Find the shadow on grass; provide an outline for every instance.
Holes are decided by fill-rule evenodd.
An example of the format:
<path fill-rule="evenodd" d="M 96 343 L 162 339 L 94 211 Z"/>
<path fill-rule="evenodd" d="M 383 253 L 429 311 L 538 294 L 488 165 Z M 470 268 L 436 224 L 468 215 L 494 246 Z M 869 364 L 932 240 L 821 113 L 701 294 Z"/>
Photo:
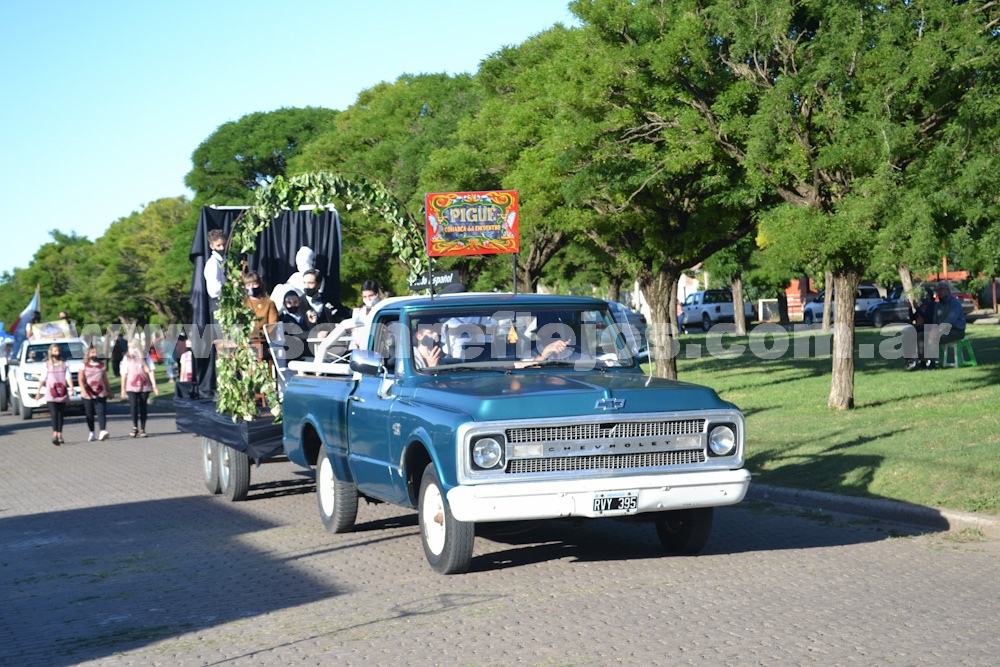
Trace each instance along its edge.
<path fill-rule="evenodd" d="M 803 453 L 793 443 L 783 452 L 766 451 L 747 456 L 746 467 L 753 473 L 755 481 L 772 485 L 826 492 L 859 497 L 876 498 L 869 491 L 876 472 L 885 460 L 883 456 L 851 454 L 846 452 L 879 439 L 893 437 L 909 430 L 910 426 L 901 426 L 894 429 L 854 436 L 844 440 L 844 431 L 827 434 L 823 439 L 803 444 L 804 446 L 827 441 L 827 445 L 817 452 Z"/>

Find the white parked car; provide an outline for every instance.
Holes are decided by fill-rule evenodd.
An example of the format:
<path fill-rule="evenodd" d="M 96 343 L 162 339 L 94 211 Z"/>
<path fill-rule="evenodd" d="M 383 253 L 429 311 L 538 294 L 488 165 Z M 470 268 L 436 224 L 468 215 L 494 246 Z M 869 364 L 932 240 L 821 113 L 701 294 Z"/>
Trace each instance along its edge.
<path fill-rule="evenodd" d="M 39 381 L 47 360 L 50 347 L 54 344 L 59 345 L 62 359 L 66 361 L 72 378 L 72 385 L 68 405 L 82 407 L 82 399 L 76 379 L 83 366 L 86 347 L 86 342 L 79 338 L 47 339 L 25 341 L 16 357 L 9 360 L 8 377 L 13 411 L 26 420 L 31 419 L 33 412 L 46 407 L 45 399 L 35 400 L 35 394 L 39 385 Z"/>
<path fill-rule="evenodd" d="M 856 295 L 854 317 L 856 323 L 870 323 L 869 307 L 884 299 L 875 285 L 860 285 Z M 815 299 L 803 307 L 803 324 L 810 325 L 822 321 L 824 304 L 826 297 L 825 289 L 819 293 Z M 831 323 L 834 318 L 834 304 L 831 300 Z M 832 292 L 834 299 L 836 294 Z"/>
<path fill-rule="evenodd" d="M 734 323 L 734 308 L 732 292 L 728 289 L 713 289 L 696 292 L 688 295 L 682 305 L 681 325 L 684 330 L 688 331 L 699 326 L 706 332 L 714 325 L 721 322 Z M 744 302 L 744 316 L 748 327 L 756 313 L 751 302 Z"/>

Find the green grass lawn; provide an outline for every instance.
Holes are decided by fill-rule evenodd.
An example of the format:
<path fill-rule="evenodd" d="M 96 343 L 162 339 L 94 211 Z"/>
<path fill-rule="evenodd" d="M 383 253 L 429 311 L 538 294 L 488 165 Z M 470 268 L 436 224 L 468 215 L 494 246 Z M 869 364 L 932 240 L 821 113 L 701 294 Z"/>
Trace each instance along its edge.
<path fill-rule="evenodd" d="M 902 361 L 882 358 L 857 359 L 855 375 L 855 410 L 835 411 L 827 407 L 831 378 L 831 356 L 793 358 L 792 348 L 778 359 L 762 359 L 748 351 L 729 359 L 708 355 L 706 335 L 682 335 L 681 345 L 701 349 L 701 358 L 691 358 L 684 346 L 678 359 L 679 379 L 709 386 L 742 409 L 747 419 L 747 464 L 756 482 L 849 495 L 891 499 L 932 506 L 1000 515 L 1000 325 L 975 325 L 967 328 L 980 366 L 904 373 Z M 889 340 L 875 329 L 858 329 L 856 349 L 879 350 Z M 751 338 L 722 337 L 723 346 L 761 344 L 763 338 L 752 333 Z M 809 337 L 798 333 L 802 343 Z"/>

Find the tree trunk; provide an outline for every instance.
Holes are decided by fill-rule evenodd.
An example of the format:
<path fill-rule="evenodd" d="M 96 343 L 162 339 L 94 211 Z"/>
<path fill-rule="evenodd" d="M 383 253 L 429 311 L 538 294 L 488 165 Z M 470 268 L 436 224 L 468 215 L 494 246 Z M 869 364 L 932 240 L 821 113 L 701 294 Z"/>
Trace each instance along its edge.
<path fill-rule="evenodd" d="M 911 309 L 915 311 L 918 305 L 918 296 L 912 292 L 913 286 L 912 275 L 908 264 L 901 264 L 898 268 L 898 272 L 900 277 L 903 290 L 906 297 L 910 303 Z"/>
<path fill-rule="evenodd" d="M 854 344 L 855 340 L 854 311 L 858 287 L 861 281 L 861 271 L 852 268 L 834 271 L 832 286 L 838 296 L 835 301 L 836 306 L 833 345 L 832 373 L 831 390 L 827 407 L 844 410 L 854 408 Z M 829 301 L 823 306 L 826 312 Z"/>
<path fill-rule="evenodd" d="M 676 312 L 677 294 L 680 272 L 661 268 L 660 272 L 651 277 L 640 277 L 640 285 L 651 312 L 652 322 L 650 326 L 649 341 L 655 366 L 655 375 L 660 378 L 677 379 L 676 355 L 679 348 L 677 337 L 677 316 Z"/>
<path fill-rule="evenodd" d="M 608 294 L 607 299 L 610 301 L 616 302 L 620 301 L 620 293 L 621 293 L 619 280 L 613 279 L 610 282 L 608 289 Z"/>
<path fill-rule="evenodd" d="M 825 296 L 823 308 L 822 325 L 822 331 L 828 334 L 830 327 L 832 302 L 836 293 L 833 274 L 830 270 L 824 273 L 825 292 Z"/>
<path fill-rule="evenodd" d="M 536 230 L 530 244 L 527 244 L 527 251 L 520 254 L 518 264 L 518 291 L 524 293 L 536 293 L 542 270 L 555 253 L 565 245 L 565 235 L 562 231 L 550 232 L 544 232 Z M 526 246 L 522 245 L 522 252 Z"/>
<path fill-rule="evenodd" d="M 786 325 L 790 324 L 788 306 L 788 300 L 786 292 L 782 290 L 777 297 L 778 304 L 779 324 Z"/>
<path fill-rule="evenodd" d="M 746 319 L 743 290 L 743 285 L 741 276 L 737 275 L 731 280 L 731 290 L 733 303 L 735 330 L 736 335 L 742 336 L 746 335 Z"/>

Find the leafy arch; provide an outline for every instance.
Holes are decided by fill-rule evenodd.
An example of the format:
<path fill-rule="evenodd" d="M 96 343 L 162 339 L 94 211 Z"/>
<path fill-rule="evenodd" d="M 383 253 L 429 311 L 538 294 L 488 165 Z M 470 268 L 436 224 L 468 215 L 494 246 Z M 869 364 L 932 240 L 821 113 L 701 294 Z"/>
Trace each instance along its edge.
<path fill-rule="evenodd" d="M 392 250 L 407 268 L 409 281 L 413 282 L 428 269 L 428 260 L 424 246 L 423 228 L 390 191 L 381 183 L 358 177 L 352 178 L 330 172 L 321 171 L 301 174 L 287 179 L 279 175 L 268 187 L 256 189 L 254 203 L 234 224 L 224 266 L 226 280 L 220 297 L 219 322 L 233 344 L 218 360 L 217 411 L 250 420 L 256 414 L 255 395 L 265 394 L 276 418 L 280 413 L 274 386 L 266 365 L 259 362 L 250 343 L 253 326 L 253 313 L 245 306 L 241 277 L 241 256 L 255 252 L 258 235 L 284 210 L 310 205 L 321 211 L 333 201 L 343 202 L 347 210 L 358 209 L 370 215 L 378 216 L 389 222 L 393 230 Z"/>

